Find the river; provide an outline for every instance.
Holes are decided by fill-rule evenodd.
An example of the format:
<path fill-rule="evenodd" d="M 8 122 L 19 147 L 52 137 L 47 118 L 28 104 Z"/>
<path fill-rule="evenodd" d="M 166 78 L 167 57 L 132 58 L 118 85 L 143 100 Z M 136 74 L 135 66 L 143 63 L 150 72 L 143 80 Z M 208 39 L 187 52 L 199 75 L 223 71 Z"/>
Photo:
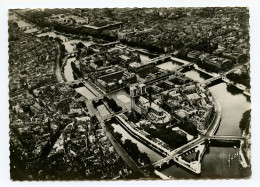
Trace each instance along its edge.
<path fill-rule="evenodd" d="M 199 72 L 196 70 L 189 70 L 191 71 L 187 71 L 185 74 L 185 76 L 199 82 L 202 82 L 209 78 L 211 78 L 209 75 Z"/>
<path fill-rule="evenodd" d="M 141 61 L 143 62 L 147 62 L 151 60 L 151 58 L 149 56 L 139 52 L 140 57 Z M 136 54 L 137 56 L 138 52 L 134 52 L 135 56 Z"/>
<path fill-rule="evenodd" d="M 74 57 L 72 58 L 68 58 L 65 66 L 64 67 L 64 75 L 68 82 L 73 81 L 74 81 L 73 72 L 71 65 L 71 62 L 75 61 L 77 59 Z"/>
<path fill-rule="evenodd" d="M 234 87 L 234 89 L 237 89 L 233 86 L 229 86 L 225 83 L 220 83 L 220 84 L 213 86 L 209 88 L 211 92 L 215 95 L 216 98 L 220 103 L 222 110 L 222 120 L 219 128 L 216 135 L 241 135 L 241 131 L 239 127 L 239 123 L 241 119 L 243 114 L 245 111 L 250 109 L 250 102 L 248 102 L 246 97 L 241 93 L 240 94 L 237 90 L 237 93 L 232 93 L 228 91 L 228 87 Z"/>
<path fill-rule="evenodd" d="M 28 27 L 32 25 L 22 20 L 20 20 L 15 22 L 17 23 L 19 28 Z"/>
<path fill-rule="evenodd" d="M 74 51 L 75 47 L 76 44 L 80 42 L 81 42 L 87 47 L 88 47 L 94 43 L 91 41 L 84 41 L 76 39 L 72 39 L 74 40 L 70 40 L 62 43 L 65 45 L 66 50 L 70 53 Z"/>
<path fill-rule="evenodd" d="M 157 67 L 164 70 L 175 70 L 179 67 L 181 66 L 176 63 L 172 61 L 168 61 L 166 62 L 165 62 L 156 66 Z"/>
<path fill-rule="evenodd" d="M 227 86 L 226 83 L 221 83 L 216 85 L 209 88 L 212 93 L 213 93 L 220 103 L 222 108 L 222 119 L 217 135 L 240 135 L 239 122 L 241 119 L 243 114 L 246 110 L 250 109 L 250 103 L 243 94 L 235 91 L 231 86 Z M 239 178 L 244 177 L 248 174 L 248 170 L 241 169 L 238 160 L 238 156 L 235 157 L 238 151 L 238 149 L 227 147 L 209 147 L 202 161 L 202 173 L 198 176 L 201 178 Z M 136 143 L 140 151 L 147 153 L 152 162 L 155 162 L 163 157 L 161 156 L 144 145 L 135 139 L 131 136 L 118 124 L 114 124 L 115 131 L 119 132 L 123 135 L 122 140 L 129 139 L 133 142 Z M 197 176 L 183 168 L 174 165 L 162 171 L 165 175 L 174 177 L 175 178 L 197 178 Z M 208 75 L 204 74 L 195 70 L 191 70 L 185 73 L 185 75 L 190 78 L 197 81 L 202 82 L 208 78 Z M 70 81 L 74 80 L 71 68 L 71 62 L 74 59 L 69 59 L 67 65 L 66 63 L 64 74 L 67 80 Z M 164 68 L 168 66 L 173 66 L 166 69 L 172 69 L 176 65 L 167 62 L 160 65 Z M 142 61 L 149 60 L 148 56 L 140 54 Z M 230 168 L 228 161 L 230 154 L 233 158 L 231 161 Z M 67 45 L 66 48 L 70 46 Z"/>

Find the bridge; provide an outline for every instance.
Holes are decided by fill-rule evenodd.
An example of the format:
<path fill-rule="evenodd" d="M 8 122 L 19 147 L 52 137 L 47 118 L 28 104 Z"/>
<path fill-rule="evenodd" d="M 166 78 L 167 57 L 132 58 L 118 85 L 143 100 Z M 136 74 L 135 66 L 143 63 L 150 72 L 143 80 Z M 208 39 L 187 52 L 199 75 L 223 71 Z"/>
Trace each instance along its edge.
<path fill-rule="evenodd" d="M 242 93 L 248 96 L 251 96 L 249 92 L 247 90 L 246 92 L 246 87 L 244 85 L 238 84 L 235 83 L 226 78 L 226 75 L 227 73 L 224 74 L 221 74 L 219 75 L 206 80 L 207 81 L 202 82 L 201 85 L 206 86 L 207 86 L 214 82 L 214 81 L 221 80 L 229 85 L 232 85 L 238 89 L 242 91 L 244 92 Z"/>
<path fill-rule="evenodd" d="M 83 79 L 79 79 L 75 80 L 66 82 L 65 83 L 70 86 L 76 86 L 80 84 L 81 82 L 84 86 L 85 82 Z"/>
<path fill-rule="evenodd" d="M 71 51 L 73 52 L 68 52 L 67 55 L 68 58 L 77 57 L 75 56 L 79 53 L 76 51 Z"/>
<path fill-rule="evenodd" d="M 117 115 L 122 114 L 128 111 L 127 109 L 123 109 L 120 111 L 111 113 L 105 116 L 101 117 L 102 120 L 105 121 L 117 116 Z"/>
<path fill-rule="evenodd" d="M 232 141 L 244 141 L 245 139 L 245 137 L 239 136 L 210 136 L 206 138 L 209 140 L 217 140 Z"/>
<path fill-rule="evenodd" d="M 101 44 L 96 44 L 97 46 L 106 47 L 112 47 L 118 44 L 120 44 L 120 42 L 118 41 L 114 41 L 116 42 L 112 42 Z"/>
<path fill-rule="evenodd" d="M 167 56 L 161 56 L 154 58 L 149 61 L 149 63 L 155 63 L 155 65 L 159 63 L 165 62 L 165 61 L 170 59 L 172 57 L 169 55 L 165 55 Z"/>
<path fill-rule="evenodd" d="M 163 164 L 168 164 L 172 161 L 174 161 L 174 158 L 180 154 L 184 152 L 188 151 L 198 145 L 205 142 L 205 139 L 200 137 L 196 139 L 178 148 L 174 150 L 169 153 L 169 156 L 166 157 L 154 163 L 153 164 L 154 167 L 158 167 L 161 168 Z"/>
<path fill-rule="evenodd" d="M 167 79 L 168 77 L 174 74 L 174 72 L 170 72 L 172 73 L 168 73 L 152 79 L 146 81 L 143 83 L 147 85 L 152 84 L 159 81 Z M 181 71 L 187 67 L 190 67 L 194 65 L 192 64 L 185 64 L 181 66 L 176 69 L 175 71 Z"/>
<path fill-rule="evenodd" d="M 176 72 L 170 72 L 172 73 L 168 73 L 152 79 L 150 80 L 148 80 L 144 82 L 146 85 L 155 83 L 156 82 L 166 79 L 170 76 L 174 74 Z M 190 67 L 194 65 L 192 64 L 185 64 L 181 66 L 176 69 L 175 71 L 179 71 L 177 72 L 181 71 L 187 67 Z M 164 57 L 163 59 L 171 58 L 170 57 L 169 55 L 168 57 Z M 157 59 L 161 59 L 163 58 L 159 58 L 159 57 L 155 59 L 159 60 Z"/>
<path fill-rule="evenodd" d="M 188 67 L 189 68 L 194 66 L 194 64 L 190 64 L 192 63 L 189 64 L 185 64 L 177 68 L 176 71 L 180 72 L 184 70 L 184 69 Z"/>
<path fill-rule="evenodd" d="M 167 79 L 167 78 L 173 74 L 173 72 L 169 73 L 168 73 L 158 77 L 145 81 L 145 82 L 143 83 L 147 85 L 152 84 L 159 81 Z"/>
<path fill-rule="evenodd" d="M 69 84 L 76 84 L 80 83 L 84 81 L 83 79 L 76 79 L 78 80 L 68 81 L 65 83 Z"/>
<path fill-rule="evenodd" d="M 215 81 L 220 80 L 221 79 L 222 81 L 222 76 L 215 76 L 217 77 L 213 77 L 209 79 L 208 79 L 202 83 L 201 84 L 205 86 L 207 86 Z"/>

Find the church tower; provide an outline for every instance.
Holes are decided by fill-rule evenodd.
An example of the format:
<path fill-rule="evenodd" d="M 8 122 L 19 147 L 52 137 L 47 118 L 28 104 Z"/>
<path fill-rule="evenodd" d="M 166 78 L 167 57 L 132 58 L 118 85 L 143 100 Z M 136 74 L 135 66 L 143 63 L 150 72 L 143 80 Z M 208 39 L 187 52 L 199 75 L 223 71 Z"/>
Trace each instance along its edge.
<path fill-rule="evenodd" d="M 137 62 L 140 63 L 141 63 L 141 59 L 140 54 L 138 51 L 137 58 Z"/>
<path fill-rule="evenodd" d="M 130 88 L 131 104 L 131 108 L 132 110 L 135 106 L 135 103 L 137 98 L 142 95 L 145 95 L 147 93 L 146 90 L 146 86 L 143 82 L 142 84 L 140 84 L 136 86 L 131 86 Z"/>

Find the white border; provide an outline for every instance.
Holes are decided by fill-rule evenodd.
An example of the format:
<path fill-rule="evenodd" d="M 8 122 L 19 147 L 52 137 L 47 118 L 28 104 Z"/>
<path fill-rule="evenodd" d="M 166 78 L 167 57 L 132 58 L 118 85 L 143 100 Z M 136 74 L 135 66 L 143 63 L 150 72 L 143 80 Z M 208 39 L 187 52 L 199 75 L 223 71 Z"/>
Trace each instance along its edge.
<path fill-rule="evenodd" d="M 260 14 L 260 4 L 259 0 L 192 0 L 127 0 L 69 0 L 39 0 L 35 1 L 25 0 L 0 0 L 0 53 L 1 57 L 0 78 L 1 85 L 0 100 L 0 115 L 1 119 L 0 142 L 0 186 L 46 186 L 61 185 L 65 187 L 73 185 L 77 186 L 90 185 L 95 186 L 99 185 L 118 186 L 131 186 L 135 185 L 156 186 L 162 185 L 169 186 L 186 186 L 190 185 L 195 186 L 200 186 L 204 185 L 209 186 L 260 186 L 259 169 L 259 152 L 260 142 L 258 133 L 260 132 L 258 114 L 260 110 L 259 106 L 260 102 L 259 96 L 260 96 L 258 81 L 260 72 L 260 42 L 259 38 L 260 32 L 259 26 Z M 185 180 L 157 181 L 130 181 L 126 182 L 122 181 L 114 182 L 16 182 L 10 181 L 9 162 L 9 124 L 8 101 L 8 50 L 7 15 L 8 9 L 13 8 L 78 8 L 82 7 L 87 8 L 122 7 L 184 7 L 182 6 L 191 7 L 220 6 L 240 6 L 249 7 L 250 11 L 250 41 L 251 47 L 250 51 L 251 61 L 251 88 L 252 95 L 251 99 L 252 107 L 252 177 L 247 180 Z"/>

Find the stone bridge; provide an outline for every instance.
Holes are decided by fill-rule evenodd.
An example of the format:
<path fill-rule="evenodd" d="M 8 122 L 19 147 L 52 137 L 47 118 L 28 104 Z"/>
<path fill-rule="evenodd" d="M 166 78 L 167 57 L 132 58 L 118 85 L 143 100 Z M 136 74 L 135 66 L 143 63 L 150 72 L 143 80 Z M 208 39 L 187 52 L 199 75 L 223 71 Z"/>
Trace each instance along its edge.
<path fill-rule="evenodd" d="M 165 55 L 167 56 L 161 56 L 151 59 L 150 63 L 156 63 L 154 64 L 165 62 L 165 61 L 170 59 L 172 57 L 169 55 Z"/>
<path fill-rule="evenodd" d="M 209 79 L 208 79 L 202 83 L 201 84 L 205 86 L 207 86 L 213 82 L 218 80 L 222 79 L 222 76 L 216 76 L 218 77 L 213 77 Z"/>
<path fill-rule="evenodd" d="M 209 140 L 218 140 L 233 141 L 244 141 L 245 139 L 245 137 L 239 136 L 210 136 L 206 138 Z"/>

